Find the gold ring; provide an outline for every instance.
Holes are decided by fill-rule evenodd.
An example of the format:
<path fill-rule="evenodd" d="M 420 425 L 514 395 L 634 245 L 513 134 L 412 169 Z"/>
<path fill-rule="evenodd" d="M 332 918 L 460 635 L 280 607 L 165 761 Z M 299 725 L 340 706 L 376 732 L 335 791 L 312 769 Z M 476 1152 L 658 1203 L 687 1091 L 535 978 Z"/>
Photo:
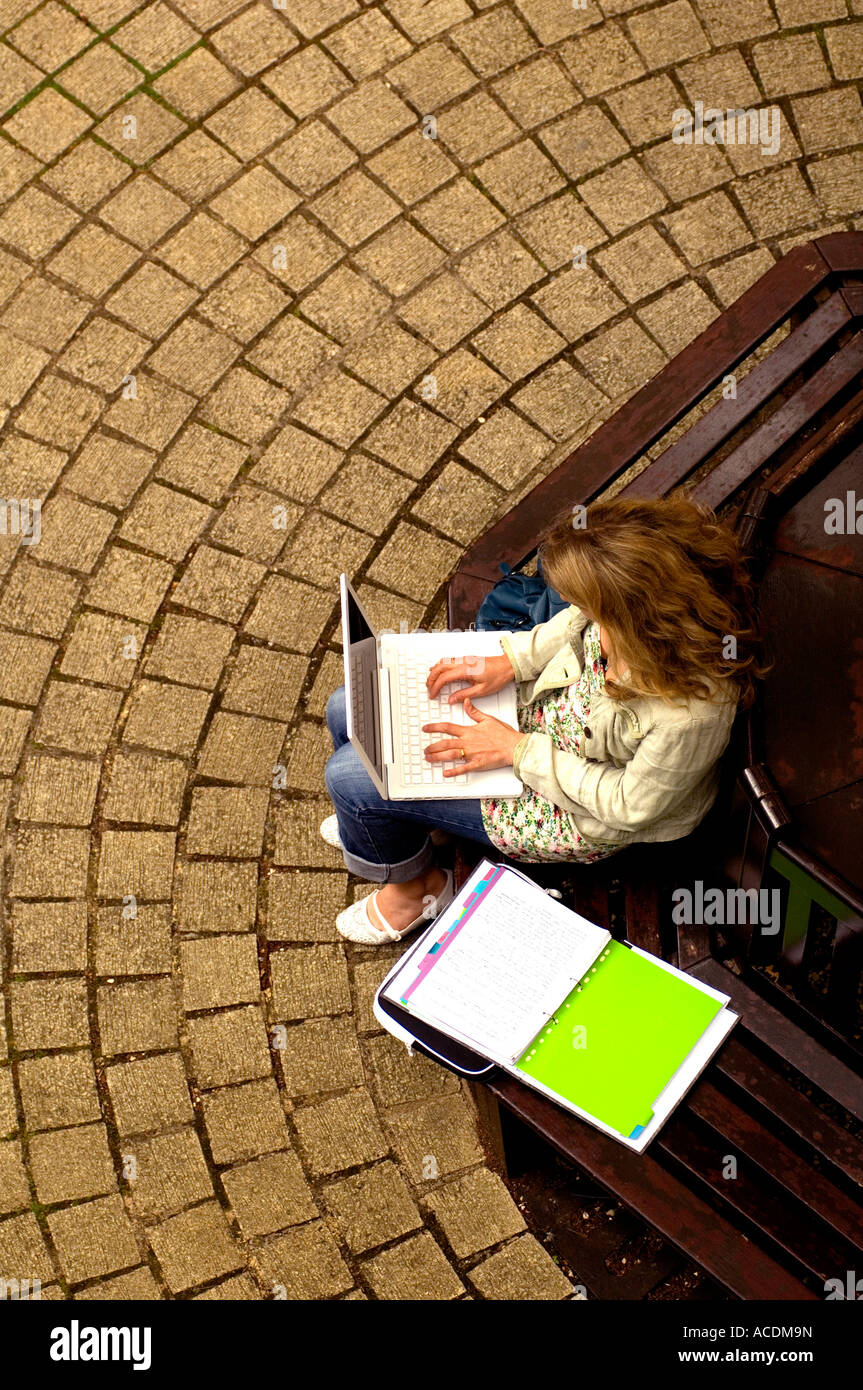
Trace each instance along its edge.
<path fill-rule="evenodd" d="M 460 760 L 466 760 L 466 754 L 464 748 L 460 747 Z"/>

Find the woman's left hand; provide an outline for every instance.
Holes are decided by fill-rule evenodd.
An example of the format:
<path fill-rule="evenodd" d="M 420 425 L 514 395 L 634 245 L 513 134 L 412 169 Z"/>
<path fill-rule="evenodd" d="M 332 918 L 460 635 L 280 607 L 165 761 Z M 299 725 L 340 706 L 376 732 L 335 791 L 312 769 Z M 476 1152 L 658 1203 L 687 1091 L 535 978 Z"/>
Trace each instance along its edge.
<path fill-rule="evenodd" d="M 432 763 L 450 762 L 464 758 L 457 767 L 443 772 L 445 778 L 458 776 L 470 772 L 512 765 L 515 746 L 524 736 L 523 732 L 479 710 L 466 697 L 463 708 L 474 722 L 473 726 L 448 722 L 437 722 L 422 726 L 423 731 L 448 735 L 444 740 L 430 744 L 425 750 L 425 756 Z"/>

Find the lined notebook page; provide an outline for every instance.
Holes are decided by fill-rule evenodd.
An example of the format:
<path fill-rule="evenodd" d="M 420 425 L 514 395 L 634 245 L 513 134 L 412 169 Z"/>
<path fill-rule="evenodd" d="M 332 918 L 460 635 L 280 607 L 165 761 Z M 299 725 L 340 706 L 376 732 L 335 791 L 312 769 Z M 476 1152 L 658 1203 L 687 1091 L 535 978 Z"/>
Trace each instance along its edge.
<path fill-rule="evenodd" d="M 475 910 L 408 995 L 406 1007 L 427 1022 L 457 1034 L 491 1059 L 516 1060 L 604 947 L 610 934 L 575 914 L 511 872 L 504 872 L 480 901 Z M 423 952 L 393 979 L 386 992 L 393 1000 L 403 997 L 427 953 Z M 429 946 L 442 938 L 449 911 L 429 939 Z"/>

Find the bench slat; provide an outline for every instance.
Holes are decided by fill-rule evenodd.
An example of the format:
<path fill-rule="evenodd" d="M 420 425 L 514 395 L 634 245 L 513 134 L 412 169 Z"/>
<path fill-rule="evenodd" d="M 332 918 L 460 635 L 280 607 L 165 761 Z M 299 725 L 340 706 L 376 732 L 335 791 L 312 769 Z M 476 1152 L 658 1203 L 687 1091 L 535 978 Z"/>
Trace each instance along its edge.
<path fill-rule="evenodd" d="M 863 420 L 863 390 L 844 402 L 840 413 L 829 418 L 812 433 L 807 431 L 804 437 L 764 482 L 764 489 L 772 499 L 779 499 L 793 490 L 800 491 L 808 473 L 824 458 L 844 447 L 852 448 L 855 439 L 859 437 L 860 425 Z M 778 544 L 777 551 L 785 548 Z"/>
<path fill-rule="evenodd" d="M 804 1284 L 759 1247 L 741 1236 L 731 1223 L 647 1154 L 638 1155 L 504 1073 L 496 1073 L 488 1087 L 503 1105 L 636 1214 L 734 1296 L 744 1300 L 771 1298 L 787 1300 L 812 1300 L 816 1297 Z"/>
<path fill-rule="evenodd" d="M 749 1170 L 744 1157 L 734 1181 L 722 1177 L 723 1162 L 730 1147 L 726 1139 L 724 1152 L 694 1130 L 688 1117 L 677 1111 L 655 1141 L 662 1150 L 691 1176 L 696 1190 L 707 1188 L 727 1207 L 731 1206 L 748 1224 L 819 1280 L 840 1275 L 848 1268 L 853 1268 L 854 1249 L 845 1242 L 834 1239 L 829 1233 L 816 1230 L 814 1222 L 807 1218 L 805 1206 L 800 1207 L 777 1189 L 771 1192 Z M 753 1297 L 760 1298 L 774 1296 L 763 1289 Z"/>
<path fill-rule="evenodd" d="M 853 1071 L 764 1000 L 750 987 L 719 963 L 711 959 L 701 962 L 692 969 L 692 976 L 731 996 L 731 1009 L 741 1015 L 740 1025 L 792 1066 L 827 1095 L 857 1118 L 863 1121 L 863 1082 Z"/>
<path fill-rule="evenodd" d="M 859 1185 L 863 1186 L 863 1145 L 731 1035 L 717 1055 L 714 1065 L 725 1078 L 801 1138 L 822 1157 Z"/>
<path fill-rule="evenodd" d="M 778 451 L 812 421 L 815 415 L 833 402 L 840 393 L 858 378 L 863 370 L 863 333 L 857 333 L 818 370 L 812 374 L 791 398 L 711 471 L 692 492 L 697 500 L 711 507 L 719 506 L 767 463 Z"/>
<path fill-rule="evenodd" d="M 719 1137 L 721 1143 L 734 1145 L 769 1177 L 814 1212 L 840 1236 L 863 1250 L 863 1208 L 816 1170 L 759 1121 L 748 1114 L 732 1099 L 722 1094 L 710 1080 L 702 1080 L 692 1091 L 688 1099 L 689 1110 L 708 1125 Z M 729 1191 L 733 1190 L 734 1183 L 728 1183 Z"/>
<path fill-rule="evenodd" d="M 611 926 L 607 884 L 599 881 L 591 872 L 591 867 L 589 866 L 575 881 L 575 905 L 578 912 L 588 920 L 606 929 Z"/>
<path fill-rule="evenodd" d="M 815 244 L 831 271 L 842 274 L 859 274 L 862 269 L 859 232 L 843 232 L 830 234 L 816 240 Z"/>
<path fill-rule="evenodd" d="M 478 610 L 491 585 L 503 577 L 496 563 L 493 573 L 487 578 L 480 578 L 459 570 L 453 578 L 449 586 L 447 599 L 448 611 L 448 625 L 451 630 L 466 630 L 475 621 Z M 506 555 L 501 553 L 500 559 L 507 559 Z"/>
<path fill-rule="evenodd" d="M 728 438 L 747 421 L 838 335 L 853 318 L 842 292 L 836 292 L 744 377 L 737 387 L 736 398 L 719 400 L 708 413 L 690 427 L 684 436 L 667 450 L 620 492 L 626 497 L 653 497 L 663 495 L 681 482 L 699 466 Z"/>
<path fill-rule="evenodd" d="M 660 890 L 655 880 L 645 879 L 634 883 L 627 877 L 625 882 L 626 926 L 627 940 L 640 948 L 658 956 L 663 955 L 660 921 Z"/>

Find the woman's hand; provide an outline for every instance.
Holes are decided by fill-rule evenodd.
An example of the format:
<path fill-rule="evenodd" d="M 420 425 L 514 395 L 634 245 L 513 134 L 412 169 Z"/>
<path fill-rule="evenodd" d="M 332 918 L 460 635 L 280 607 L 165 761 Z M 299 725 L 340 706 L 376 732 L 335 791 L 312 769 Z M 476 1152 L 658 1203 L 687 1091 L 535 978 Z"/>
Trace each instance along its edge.
<path fill-rule="evenodd" d="M 457 657 L 439 661 L 431 667 L 427 681 L 429 699 L 434 699 L 442 687 L 453 682 L 466 680 L 470 683 L 451 693 L 447 698 L 450 704 L 496 693 L 514 680 L 514 672 L 508 656 L 503 654 L 492 656 L 473 656 Z"/>
<path fill-rule="evenodd" d="M 464 758 L 457 767 L 443 772 L 443 778 L 458 776 L 470 772 L 512 765 L 515 746 L 524 737 L 523 732 L 477 709 L 468 697 L 464 697 L 464 708 L 474 722 L 474 726 L 442 722 L 433 723 L 423 726 L 423 731 L 445 734 L 447 738 L 429 745 L 425 750 L 425 757 L 431 762 L 449 762 Z"/>

